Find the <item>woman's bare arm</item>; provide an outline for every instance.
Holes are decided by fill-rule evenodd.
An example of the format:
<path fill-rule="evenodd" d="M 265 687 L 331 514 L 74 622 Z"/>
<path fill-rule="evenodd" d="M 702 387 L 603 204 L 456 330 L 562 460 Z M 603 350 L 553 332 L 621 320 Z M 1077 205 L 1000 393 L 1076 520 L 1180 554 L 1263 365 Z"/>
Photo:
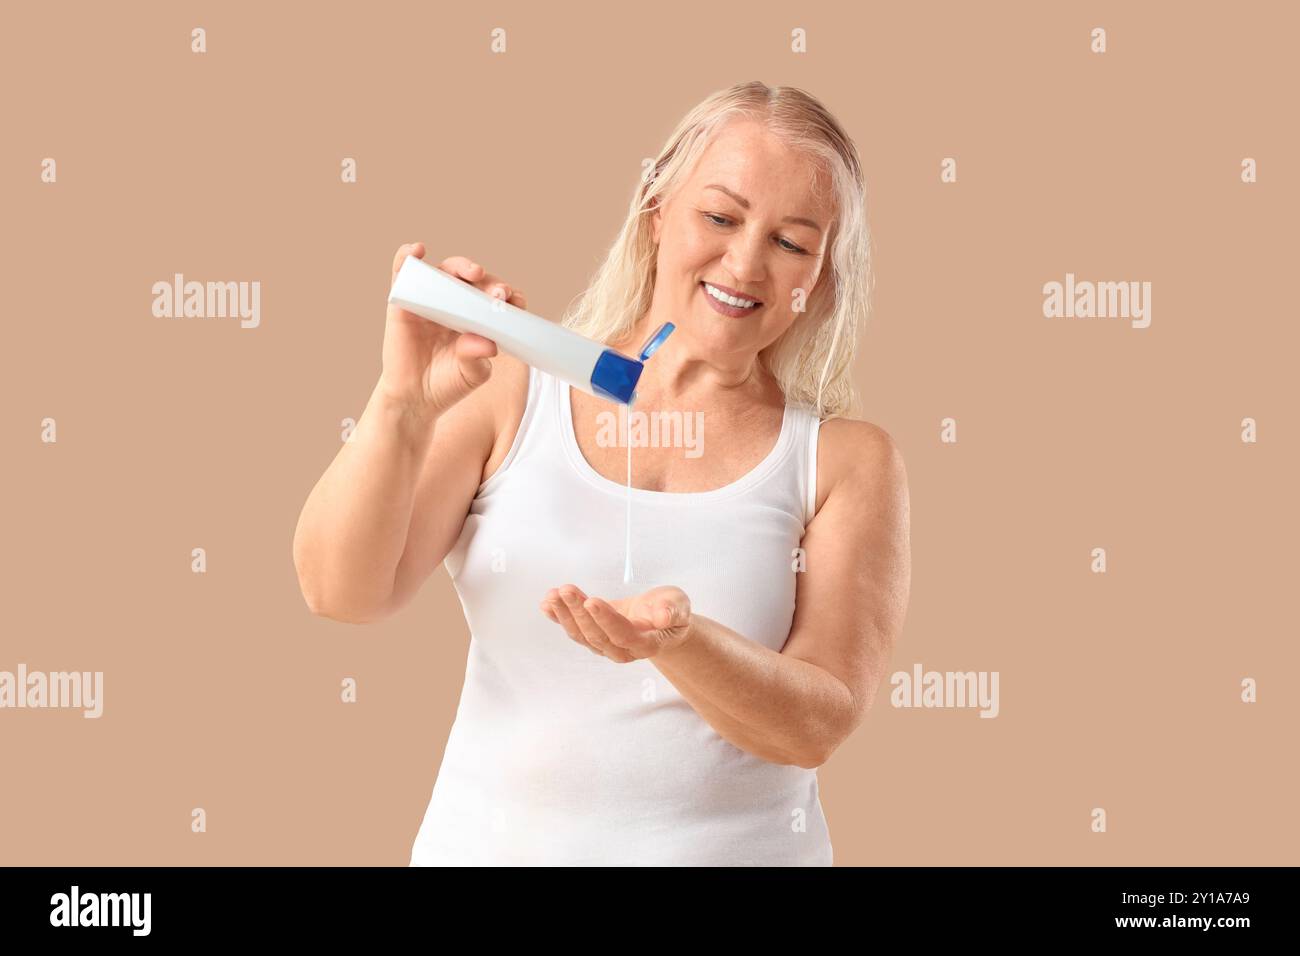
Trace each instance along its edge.
<path fill-rule="evenodd" d="M 364 623 L 382 618 L 393 611 L 397 570 L 404 554 L 417 504 L 422 514 L 421 527 L 438 529 L 427 547 L 442 547 L 450 528 L 461 526 L 495 440 L 495 425 L 486 384 L 432 420 L 415 411 L 389 403 L 377 386 L 354 430 L 309 495 L 298 521 L 293 544 L 294 561 L 304 598 L 314 614 L 349 623 Z M 417 500 L 417 487 L 422 485 L 425 493 Z"/>
<path fill-rule="evenodd" d="M 888 433 L 869 423 L 840 419 L 823 424 L 820 437 L 819 482 L 832 485 L 803 538 L 807 570 L 798 574 L 796 609 L 789 638 L 779 654 L 711 620 L 695 616 L 692 635 L 678 646 L 650 659 L 717 732 L 736 746 L 771 761 L 812 768 L 821 765 L 863 720 L 875 695 L 904 622 L 910 588 L 910 525 L 907 481 L 903 459 Z"/>
<path fill-rule="evenodd" d="M 513 373 L 493 384 L 490 357 L 498 355 L 494 342 L 481 336 L 457 332 L 389 303 L 386 309 L 382 372 L 357 426 L 308 497 L 295 530 L 293 555 L 302 593 L 312 613 L 349 623 L 364 623 L 387 616 L 411 596 L 434 565 L 443 560 L 463 522 L 500 433 L 502 389 L 514 389 L 518 380 L 516 360 L 502 361 Z M 467 257 L 453 256 L 436 267 L 521 308 L 527 308 L 524 295 Z M 390 267 L 393 280 L 408 257 L 424 258 L 423 242 L 400 245 Z"/>
<path fill-rule="evenodd" d="M 529 368 L 524 362 L 503 353 L 492 359 L 493 371 L 490 379 L 449 413 L 453 420 L 440 423 L 442 443 L 435 442 L 428 453 L 417 484 L 407 539 L 396 572 L 388 613 L 394 613 L 410 601 L 434 570 L 441 564 L 459 536 L 478 486 L 495 472 L 509 450 L 522 419 L 527 399 Z M 489 454 L 482 455 L 483 418 L 490 419 Z M 456 410 L 471 402 L 479 406 L 477 415 L 454 418 Z M 467 454 L 461 448 L 473 448 L 472 461 L 478 464 L 472 475 L 469 467 L 456 459 Z"/>
<path fill-rule="evenodd" d="M 576 642 L 620 664 L 648 658 L 719 735 L 738 748 L 770 762 L 820 767 L 863 719 L 875 695 L 904 620 L 910 588 L 910 522 L 906 473 L 901 455 L 888 434 L 867 422 L 835 420 L 822 425 L 819 441 L 817 506 L 803 538 L 807 569 L 798 575 L 795 613 L 786 643 L 779 652 L 752 640 L 717 621 L 691 612 L 689 594 L 667 584 L 615 603 L 588 597 L 572 583 L 550 591 L 538 607 Z"/>

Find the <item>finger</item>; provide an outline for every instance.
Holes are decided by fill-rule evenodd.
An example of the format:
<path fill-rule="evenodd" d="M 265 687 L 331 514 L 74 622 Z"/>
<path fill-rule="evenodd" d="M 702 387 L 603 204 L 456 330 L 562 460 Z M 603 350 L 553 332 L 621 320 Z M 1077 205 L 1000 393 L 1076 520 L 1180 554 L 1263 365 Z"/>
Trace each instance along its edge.
<path fill-rule="evenodd" d="M 556 618 L 553 606 L 554 590 L 547 592 L 539 602 L 538 606 L 539 610 L 552 620 L 558 623 L 558 619 Z"/>
<path fill-rule="evenodd" d="M 558 589 L 558 595 L 565 613 L 574 623 L 580 637 L 584 640 L 599 653 L 605 654 L 608 643 L 598 632 L 593 635 L 591 621 L 582 621 L 581 604 L 586 595 L 574 586 L 566 586 Z"/>
<path fill-rule="evenodd" d="M 567 607 L 587 641 L 600 650 L 604 655 L 617 662 L 625 663 L 637 658 L 612 642 L 609 636 L 583 605 L 583 600 L 575 593 L 563 590 L 561 592 Z"/>
<path fill-rule="evenodd" d="M 600 653 L 590 646 L 583 637 L 575 622 L 562 601 L 558 600 L 551 605 L 556 619 L 569 638 L 595 652 Z"/>
<path fill-rule="evenodd" d="M 542 601 L 539 605 L 540 610 L 553 622 L 560 626 L 563 630 L 565 626 L 560 616 L 558 606 L 560 603 L 558 598 L 549 598 Z M 598 653 L 579 637 L 575 638 L 570 635 L 565 635 L 594 653 Z"/>
<path fill-rule="evenodd" d="M 678 587 L 664 587 L 656 590 L 652 614 L 656 627 L 666 629 L 686 624 L 691 619 L 691 605 L 688 595 Z"/>
<path fill-rule="evenodd" d="M 599 598 L 591 597 L 585 603 L 585 607 L 593 619 L 603 630 L 613 644 L 622 649 L 635 648 L 645 643 L 644 639 L 638 631 L 636 624 L 617 611 L 607 602 Z"/>
<path fill-rule="evenodd" d="M 525 297 L 521 292 L 515 291 L 513 295 L 508 299 L 509 303 L 521 309 L 527 309 L 527 302 Z"/>
<path fill-rule="evenodd" d="M 673 625 L 676 612 L 675 607 L 668 603 L 662 603 L 653 608 L 652 620 L 655 627 L 661 629 L 668 629 Z"/>
<path fill-rule="evenodd" d="M 561 589 L 561 596 L 565 603 L 567 610 L 572 616 L 580 632 L 588 642 L 603 652 L 609 652 L 616 650 L 608 637 L 583 606 L 583 600 L 578 593 L 567 589 Z"/>
<path fill-rule="evenodd" d="M 492 275 L 485 275 L 477 284 L 482 290 L 503 301 L 508 301 L 513 294 L 513 291 L 508 283 Z"/>
<path fill-rule="evenodd" d="M 394 281 L 399 270 L 408 255 L 412 255 L 422 259 L 425 253 L 425 248 L 422 242 L 403 244 L 397 251 L 393 262 L 392 273 Z"/>
<path fill-rule="evenodd" d="M 552 621 L 558 624 L 559 622 L 555 612 L 549 601 L 544 600 L 539 603 L 539 610 Z"/>
<path fill-rule="evenodd" d="M 508 302 L 513 293 L 512 287 L 500 277 L 486 273 L 473 283 L 478 289 L 503 302 Z"/>
<path fill-rule="evenodd" d="M 585 595 L 574 586 L 568 585 L 556 589 L 556 595 L 559 606 L 564 617 L 572 622 L 578 636 L 589 643 L 599 651 L 599 644 L 589 640 L 578 618 L 578 610 Z"/>
<path fill-rule="evenodd" d="M 438 360 L 442 364 L 451 361 L 454 365 L 457 373 L 462 380 L 463 392 L 459 393 L 462 397 L 485 383 L 491 377 L 493 366 L 488 357 L 462 354 L 464 347 L 457 342 L 454 346 L 450 356 L 440 356 Z"/>
<path fill-rule="evenodd" d="M 592 653 L 603 657 L 600 651 L 585 639 L 563 600 L 557 596 L 551 603 L 557 621 L 570 639 Z"/>
<path fill-rule="evenodd" d="M 485 273 L 482 266 L 469 258 L 461 256 L 453 256 L 444 260 L 440 266 L 446 272 L 472 283 L 480 281 L 484 277 Z"/>
<path fill-rule="evenodd" d="M 483 336 L 472 333 L 460 333 L 457 337 L 455 348 L 456 354 L 462 358 L 489 358 L 498 354 L 498 350 L 494 341 Z"/>

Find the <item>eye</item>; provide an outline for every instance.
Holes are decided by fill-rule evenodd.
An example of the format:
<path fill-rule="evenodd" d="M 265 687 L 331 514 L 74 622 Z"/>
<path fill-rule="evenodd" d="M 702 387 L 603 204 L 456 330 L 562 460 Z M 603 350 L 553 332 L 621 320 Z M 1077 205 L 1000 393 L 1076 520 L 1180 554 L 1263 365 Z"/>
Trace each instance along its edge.
<path fill-rule="evenodd" d="M 728 217 L 706 212 L 702 214 L 706 220 L 715 225 L 720 226 L 724 226 L 731 223 Z M 781 238 L 779 241 L 786 244 L 781 247 L 790 252 L 801 255 L 808 255 L 807 251 L 785 239 Z"/>

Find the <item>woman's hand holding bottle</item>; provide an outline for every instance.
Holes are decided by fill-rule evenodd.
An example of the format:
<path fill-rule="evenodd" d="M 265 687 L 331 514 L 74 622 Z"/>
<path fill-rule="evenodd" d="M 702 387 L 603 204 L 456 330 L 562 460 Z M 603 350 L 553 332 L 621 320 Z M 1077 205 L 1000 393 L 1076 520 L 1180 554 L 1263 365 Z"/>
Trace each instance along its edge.
<path fill-rule="evenodd" d="M 489 379 L 492 367 L 489 359 L 497 354 L 497 347 L 490 339 L 471 333 L 460 333 L 390 303 L 387 310 L 383 349 L 383 368 L 377 390 L 386 402 L 425 419 L 435 419 Z M 526 308 L 525 297 L 500 278 L 486 272 L 480 264 L 462 256 L 452 256 L 437 267 L 449 274 L 521 308 Z M 391 282 L 408 255 L 424 258 L 425 244 L 417 242 L 401 246 L 394 257 Z"/>

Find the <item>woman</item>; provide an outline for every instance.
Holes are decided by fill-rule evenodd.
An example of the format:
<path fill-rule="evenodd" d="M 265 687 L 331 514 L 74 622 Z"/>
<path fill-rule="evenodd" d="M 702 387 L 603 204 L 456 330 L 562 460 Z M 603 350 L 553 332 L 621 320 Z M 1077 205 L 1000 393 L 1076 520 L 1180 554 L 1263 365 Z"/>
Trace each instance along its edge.
<path fill-rule="evenodd" d="M 676 413 L 704 425 L 704 454 L 638 442 L 631 467 L 625 441 L 604 441 L 614 406 L 502 354 L 485 337 L 459 334 L 391 306 L 386 321 L 382 373 L 357 429 L 310 495 L 295 535 L 295 561 L 312 612 L 348 623 L 374 621 L 403 606 L 444 558 L 467 616 L 471 638 L 464 688 L 429 806 L 412 849 L 411 865 L 831 865 L 832 850 L 815 771 L 861 722 L 875 695 L 905 614 L 910 578 L 907 487 L 901 455 L 885 430 L 847 417 L 856 329 L 867 310 L 869 257 L 863 181 L 854 147 L 824 108 L 802 91 L 753 82 L 711 95 L 686 117 L 640 184 L 621 234 L 589 289 L 562 322 L 631 354 L 665 321 L 677 328 L 644 368 L 633 413 Z M 453 256 L 439 267 L 522 308 L 526 296 L 473 261 Z M 398 249 L 393 274 L 407 255 L 424 256 L 423 243 Z"/>

